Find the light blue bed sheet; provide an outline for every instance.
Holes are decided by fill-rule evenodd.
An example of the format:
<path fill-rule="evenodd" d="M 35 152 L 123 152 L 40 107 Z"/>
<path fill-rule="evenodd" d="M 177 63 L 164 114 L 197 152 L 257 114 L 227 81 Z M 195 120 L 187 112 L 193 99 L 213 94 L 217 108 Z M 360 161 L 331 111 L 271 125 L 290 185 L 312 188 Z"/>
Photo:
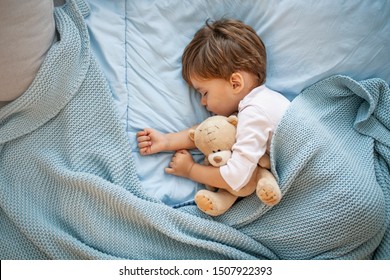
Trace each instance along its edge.
<path fill-rule="evenodd" d="M 344 1 L 332 0 L 284 1 L 264 0 L 260 1 L 234 0 L 212 1 L 200 0 L 192 1 L 172 0 L 138 1 L 118 0 L 114 1 L 102 0 L 88 0 L 92 13 L 87 20 L 93 49 L 109 81 L 120 118 L 132 142 L 132 150 L 140 179 L 147 192 L 169 205 L 176 206 L 192 201 L 195 191 L 203 186 L 185 179 L 165 174 L 164 169 L 169 163 L 172 153 L 164 153 L 144 157 L 140 156 L 135 139 L 135 133 L 146 127 L 152 127 L 163 132 L 178 131 L 198 123 L 209 115 L 200 105 L 198 96 L 186 85 L 181 76 L 181 54 L 195 33 L 204 23 L 206 19 L 217 19 L 221 17 L 237 18 L 254 27 L 265 43 L 268 53 L 268 65 L 267 86 L 282 93 L 291 100 L 305 88 L 322 79 L 335 74 L 347 75 L 357 80 L 378 77 L 390 83 L 390 1 Z M 199 153 L 194 152 L 196 159 L 201 160 Z"/>

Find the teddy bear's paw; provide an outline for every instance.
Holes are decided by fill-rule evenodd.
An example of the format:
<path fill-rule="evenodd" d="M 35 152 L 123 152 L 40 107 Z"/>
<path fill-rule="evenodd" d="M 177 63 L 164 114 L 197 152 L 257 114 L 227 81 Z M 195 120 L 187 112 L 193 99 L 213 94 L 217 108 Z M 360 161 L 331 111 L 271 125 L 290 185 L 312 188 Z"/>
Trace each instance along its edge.
<path fill-rule="evenodd" d="M 219 190 L 218 192 L 211 192 L 207 190 L 199 190 L 195 196 L 195 202 L 200 210 L 207 214 L 211 216 L 218 216 L 226 212 L 230 208 L 237 198 L 237 197 L 232 195 L 228 192 L 223 190 Z"/>
<path fill-rule="evenodd" d="M 274 182 L 270 180 L 265 179 L 261 179 L 258 184 L 257 187 L 256 193 L 260 200 L 265 204 L 271 206 L 276 205 L 280 201 L 282 196 L 281 193 L 279 186 Z"/>
<path fill-rule="evenodd" d="M 195 197 L 195 201 L 199 209 L 206 213 L 214 210 L 213 207 L 213 203 L 206 195 L 198 194 Z"/>

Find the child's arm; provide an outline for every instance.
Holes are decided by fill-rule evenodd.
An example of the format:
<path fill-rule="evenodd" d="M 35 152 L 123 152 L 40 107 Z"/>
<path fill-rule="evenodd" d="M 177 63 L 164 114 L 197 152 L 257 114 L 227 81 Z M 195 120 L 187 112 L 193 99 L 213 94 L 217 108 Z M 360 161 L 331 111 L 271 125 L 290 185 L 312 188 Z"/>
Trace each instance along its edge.
<path fill-rule="evenodd" d="M 190 129 L 183 130 L 179 132 L 173 133 L 169 133 L 165 134 L 158 131 L 154 129 L 149 128 L 145 128 L 143 131 L 139 131 L 137 134 L 138 147 L 139 147 L 141 155 L 148 155 L 153 154 L 164 151 L 174 151 L 184 149 L 191 149 L 195 148 L 194 142 L 189 138 L 188 134 Z"/>
<path fill-rule="evenodd" d="M 231 190 L 231 188 L 222 177 L 220 173 L 219 168 L 211 166 L 207 166 L 195 163 L 190 153 L 186 150 L 181 150 L 176 152 L 171 161 L 169 167 L 165 169 L 166 173 L 190 179 L 199 183 L 225 189 Z"/>

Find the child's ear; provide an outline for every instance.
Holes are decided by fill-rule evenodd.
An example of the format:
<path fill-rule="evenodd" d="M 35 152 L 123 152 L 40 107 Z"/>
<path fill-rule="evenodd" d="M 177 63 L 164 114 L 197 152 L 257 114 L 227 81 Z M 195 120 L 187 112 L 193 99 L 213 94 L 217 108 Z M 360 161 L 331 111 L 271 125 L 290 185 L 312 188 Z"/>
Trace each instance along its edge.
<path fill-rule="evenodd" d="M 233 89 L 235 93 L 238 93 L 243 89 L 244 85 L 244 80 L 242 74 L 238 72 L 234 72 L 231 76 L 230 78 L 230 82 Z"/>

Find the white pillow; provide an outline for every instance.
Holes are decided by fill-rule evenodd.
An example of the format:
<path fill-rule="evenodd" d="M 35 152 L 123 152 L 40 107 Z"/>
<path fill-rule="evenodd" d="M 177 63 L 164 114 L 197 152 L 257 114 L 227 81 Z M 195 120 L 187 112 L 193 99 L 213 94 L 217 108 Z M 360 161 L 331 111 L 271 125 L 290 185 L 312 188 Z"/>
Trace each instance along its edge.
<path fill-rule="evenodd" d="M 55 26 L 53 14 L 53 0 L 31 0 L 27 1 L 1 0 L 0 5 L 0 83 L 1 87 L 0 94 L 0 106 L 5 104 L 19 97 L 29 86 L 33 80 L 43 60 L 55 37 Z"/>

